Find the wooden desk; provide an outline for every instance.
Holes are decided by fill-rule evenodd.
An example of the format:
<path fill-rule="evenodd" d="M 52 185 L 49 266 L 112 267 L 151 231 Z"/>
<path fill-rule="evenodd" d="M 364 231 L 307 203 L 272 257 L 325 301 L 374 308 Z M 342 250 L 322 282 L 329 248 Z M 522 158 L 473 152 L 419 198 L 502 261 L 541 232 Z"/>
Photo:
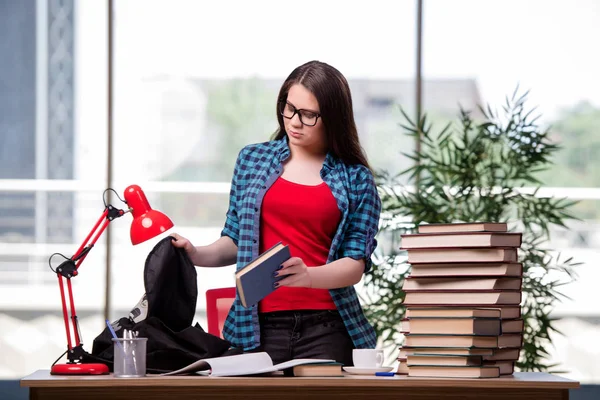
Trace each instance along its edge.
<path fill-rule="evenodd" d="M 272 400 L 309 398 L 316 396 L 333 400 L 364 399 L 380 400 L 391 399 L 397 400 L 470 399 L 494 400 L 499 399 L 519 400 L 524 399 L 568 399 L 570 389 L 579 387 L 579 382 L 543 373 L 517 373 L 513 375 L 494 379 L 445 379 L 411 378 L 404 376 L 384 377 L 348 375 L 343 377 L 329 378 L 250 377 L 152 376 L 141 378 L 115 378 L 111 375 L 95 376 L 51 376 L 48 370 L 40 370 L 22 379 L 21 386 L 30 388 L 30 400 L 62 400 L 81 399 L 100 400 L 167 399 L 171 400 L 188 399 L 242 399 Z"/>

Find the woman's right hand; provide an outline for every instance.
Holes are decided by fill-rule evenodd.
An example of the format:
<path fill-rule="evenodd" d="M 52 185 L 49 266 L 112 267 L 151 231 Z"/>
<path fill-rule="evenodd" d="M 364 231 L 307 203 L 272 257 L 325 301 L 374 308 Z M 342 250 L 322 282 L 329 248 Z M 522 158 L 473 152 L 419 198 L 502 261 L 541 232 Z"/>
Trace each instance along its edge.
<path fill-rule="evenodd" d="M 173 237 L 172 242 L 172 243 L 175 247 L 182 248 L 183 248 L 191 259 L 194 256 L 197 251 L 196 247 L 187 239 L 176 233 L 172 233 L 169 235 Z"/>
<path fill-rule="evenodd" d="M 235 264 L 237 257 L 237 246 L 229 236 L 221 236 L 218 240 L 211 244 L 206 246 L 195 246 L 187 239 L 176 233 L 171 233 L 173 246 L 184 249 L 192 262 L 195 266 L 204 267 L 220 267 Z"/>

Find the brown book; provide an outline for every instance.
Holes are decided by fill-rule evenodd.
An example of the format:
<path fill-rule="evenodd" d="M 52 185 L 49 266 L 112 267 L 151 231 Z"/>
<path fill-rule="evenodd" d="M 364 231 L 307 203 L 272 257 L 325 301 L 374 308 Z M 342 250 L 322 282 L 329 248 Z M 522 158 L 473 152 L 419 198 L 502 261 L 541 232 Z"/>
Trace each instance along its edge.
<path fill-rule="evenodd" d="M 523 344 L 523 336 L 520 334 L 503 334 L 499 336 L 498 337 L 498 348 L 508 348 L 521 347 Z"/>
<path fill-rule="evenodd" d="M 412 334 L 437 334 L 460 335 L 484 335 L 488 336 L 501 334 L 501 320 L 498 318 L 459 318 L 454 317 L 450 318 L 413 318 L 408 321 L 409 325 L 406 331 Z M 403 330 L 405 330 L 403 321 Z"/>
<path fill-rule="evenodd" d="M 436 348 L 460 347 L 477 348 L 498 348 L 498 336 L 473 336 L 459 335 L 455 336 L 447 335 L 417 335 L 412 333 L 405 336 L 405 341 L 404 345 L 407 347 L 419 347 Z"/>
<path fill-rule="evenodd" d="M 522 346 L 522 335 L 516 334 L 509 334 L 497 336 L 480 336 L 458 335 L 430 335 L 414 334 L 410 333 L 405 336 L 405 341 L 404 345 L 408 347 L 418 347 L 441 348 L 455 347 L 484 348 L 513 348 Z"/>
<path fill-rule="evenodd" d="M 417 229 L 419 233 L 436 233 L 459 232 L 507 232 L 508 228 L 506 223 L 492 222 L 470 222 L 466 223 L 446 223 L 424 224 L 419 225 Z"/>
<path fill-rule="evenodd" d="M 317 363 L 313 364 L 297 365 L 293 367 L 293 376 L 302 377 L 334 376 L 343 376 L 342 368 L 342 364 L 338 363 Z"/>
<path fill-rule="evenodd" d="M 485 366 L 498 367 L 499 369 L 499 374 L 502 375 L 512 375 L 514 372 L 514 362 L 512 361 L 484 361 L 483 364 Z"/>
<path fill-rule="evenodd" d="M 408 250 L 412 249 L 435 248 L 471 248 L 510 247 L 521 247 L 522 233 L 501 233 L 479 232 L 473 232 L 461 233 L 455 232 L 453 233 L 430 233 L 408 234 L 401 235 L 401 249 Z"/>
<path fill-rule="evenodd" d="M 484 360 L 495 361 L 505 360 L 508 361 L 516 361 L 519 359 L 521 347 L 517 347 L 515 348 L 508 348 L 494 349 L 493 354 L 489 355 L 488 354 L 482 355 Z"/>
<path fill-rule="evenodd" d="M 447 263 L 486 262 L 507 263 L 517 262 L 517 248 L 458 248 L 456 249 L 412 249 L 408 251 L 408 263 L 412 264 L 425 263 Z"/>
<path fill-rule="evenodd" d="M 413 277 L 464 277 L 475 276 L 479 277 L 490 276 L 521 277 L 523 273 L 522 263 L 426 263 L 412 265 L 410 276 Z"/>
<path fill-rule="evenodd" d="M 403 375 L 407 375 L 409 371 L 406 361 L 406 359 L 402 360 L 402 359 L 397 360 L 399 361 L 398 367 L 396 373 L 399 374 Z"/>
<path fill-rule="evenodd" d="M 499 377 L 499 367 L 479 366 L 411 366 L 409 369 L 409 376 L 414 377 L 436 377 L 443 378 L 447 377 L 458 378 L 495 378 Z"/>
<path fill-rule="evenodd" d="M 425 291 L 458 291 L 481 290 L 521 290 L 522 282 L 522 278 L 482 278 L 464 277 L 456 278 L 452 277 L 446 278 L 417 278 L 410 276 L 404 281 L 403 290 L 408 291 L 412 290 Z"/>
<path fill-rule="evenodd" d="M 499 349 L 483 348 L 449 348 L 439 348 L 417 347 L 413 347 L 403 346 L 400 350 L 398 358 L 405 358 L 409 355 L 417 355 L 421 354 L 426 355 L 442 355 L 483 356 L 483 359 L 491 359 L 494 355 Z"/>
<path fill-rule="evenodd" d="M 418 355 L 407 355 L 407 364 L 409 368 L 413 366 L 435 366 L 439 365 L 441 366 L 445 365 L 450 366 L 468 366 L 470 365 L 481 366 L 483 361 L 481 356 L 473 356 L 437 355 L 429 355 L 422 354 Z"/>
<path fill-rule="evenodd" d="M 481 304 L 488 305 L 516 305 L 521 303 L 522 291 L 497 291 L 475 292 L 471 292 L 406 292 L 404 300 L 405 304 L 421 304 L 430 305 L 435 304 L 458 305 L 477 305 Z"/>
<path fill-rule="evenodd" d="M 502 320 L 501 324 L 502 328 L 502 332 L 503 334 L 510 333 L 522 333 L 524 328 L 524 320 L 522 319 L 508 319 L 506 320 Z"/>
<path fill-rule="evenodd" d="M 410 323 L 408 319 L 407 318 L 403 318 L 400 323 L 400 333 L 409 333 L 410 331 Z"/>
<path fill-rule="evenodd" d="M 521 307 L 518 305 L 492 305 L 494 306 L 480 304 L 472 305 L 456 305 L 450 306 L 443 304 L 429 304 L 425 305 L 421 304 L 409 304 L 405 301 L 404 303 L 407 308 L 407 317 L 416 313 L 420 316 L 470 316 L 468 315 L 463 315 L 461 310 L 467 313 L 474 309 L 495 309 L 500 310 L 500 318 L 505 319 L 516 319 L 521 317 Z M 480 314 L 478 316 L 486 316 Z M 435 315 L 431 313 L 436 313 Z"/>
<path fill-rule="evenodd" d="M 426 307 L 420 308 L 410 308 L 406 310 L 406 316 L 408 319 L 421 318 L 432 318 L 436 317 L 443 318 L 449 318 L 453 317 L 464 318 L 476 317 L 483 318 L 501 318 L 501 312 L 499 308 L 469 308 L 465 307 L 459 308 L 446 307 L 442 308 Z"/>

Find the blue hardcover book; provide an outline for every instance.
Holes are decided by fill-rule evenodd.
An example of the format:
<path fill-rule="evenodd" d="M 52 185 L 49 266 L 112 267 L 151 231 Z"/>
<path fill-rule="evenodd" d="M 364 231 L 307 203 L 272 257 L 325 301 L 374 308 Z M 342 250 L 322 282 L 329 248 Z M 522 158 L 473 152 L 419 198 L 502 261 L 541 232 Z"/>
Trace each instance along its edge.
<path fill-rule="evenodd" d="M 260 255 L 254 260 L 244 267 L 235 273 L 237 290 L 242 304 L 246 308 L 254 305 L 276 289 L 272 285 L 282 277 L 275 278 L 273 275 L 283 262 L 287 260 L 291 257 L 289 247 L 280 242 Z"/>

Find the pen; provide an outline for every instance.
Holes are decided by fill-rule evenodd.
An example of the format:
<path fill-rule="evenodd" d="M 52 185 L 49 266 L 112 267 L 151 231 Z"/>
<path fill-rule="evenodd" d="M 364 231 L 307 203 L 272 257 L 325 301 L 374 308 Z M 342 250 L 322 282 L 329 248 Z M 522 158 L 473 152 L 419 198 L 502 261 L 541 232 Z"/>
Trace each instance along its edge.
<path fill-rule="evenodd" d="M 109 320 L 105 320 L 107 326 L 110 332 L 114 339 L 118 339 L 118 337 L 115 332 L 110 323 Z M 120 340 L 116 340 L 115 342 L 121 350 L 125 356 L 125 351 L 122 345 L 119 341 Z"/>
<path fill-rule="evenodd" d="M 396 374 L 393 372 L 377 372 L 376 371 L 375 376 L 393 376 Z"/>
<path fill-rule="evenodd" d="M 124 360 L 126 364 L 131 371 L 137 371 L 137 363 L 135 359 L 133 354 L 128 354 L 123 346 L 118 339 L 117 335 L 109 321 L 110 320 L 105 320 L 107 326 L 111 334 L 115 340 L 116 345 L 119 347 L 123 355 Z M 127 339 L 125 336 L 123 339 Z M 124 332 L 125 334 L 125 329 Z"/>

